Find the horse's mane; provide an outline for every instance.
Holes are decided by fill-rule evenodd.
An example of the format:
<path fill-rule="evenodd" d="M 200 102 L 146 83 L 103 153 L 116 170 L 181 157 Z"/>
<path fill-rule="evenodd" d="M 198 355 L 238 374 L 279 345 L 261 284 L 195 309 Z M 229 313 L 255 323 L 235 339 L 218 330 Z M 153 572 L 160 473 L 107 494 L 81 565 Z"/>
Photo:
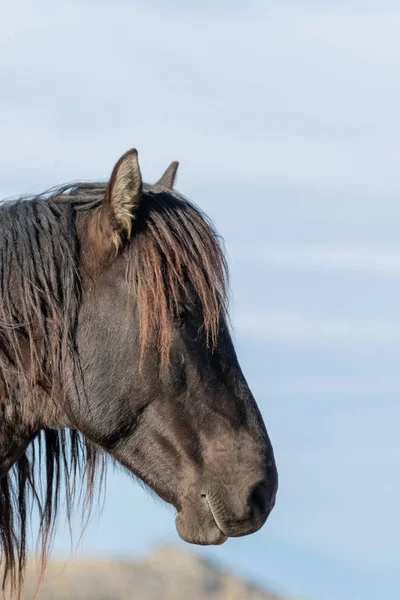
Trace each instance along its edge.
<path fill-rule="evenodd" d="M 76 226 L 76 213 L 100 210 L 107 183 L 71 183 L 39 195 L 5 202 L 0 205 L 0 407 L 18 401 L 26 420 L 34 419 L 36 410 L 47 393 L 56 414 L 67 400 L 64 383 L 67 361 L 76 359 L 75 331 L 77 315 L 82 298 L 82 285 L 80 269 L 80 241 Z M 183 292 L 189 290 L 200 303 L 205 338 L 210 346 L 216 345 L 220 317 L 226 310 L 227 267 L 218 237 L 211 224 L 198 208 L 174 191 L 144 184 L 142 201 L 135 218 L 132 236 L 123 251 L 127 258 L 127 277 L 134 291 L 139 317 L 142 356 L 151 341 L 157 344 L 161 366 L 168 363 L 174 316 L 179 310 Z M 43 430 L 20 460 L 0 481 L 0 546 L 3 570 L 3 588 L 10 583 L 16 596 L 20 595 L 27 552 L 26 519 L 34 503 L 39 511 L 42 573 L 52 539 L 62 487 L 68 518 L 71 514 L 76 492 L 86 508 L 91 506 L 96 474 L 104 475 L 104 455 L 75 430 Z M 83 498 L 82 491 L 85 483 L 87 492 Z"/>

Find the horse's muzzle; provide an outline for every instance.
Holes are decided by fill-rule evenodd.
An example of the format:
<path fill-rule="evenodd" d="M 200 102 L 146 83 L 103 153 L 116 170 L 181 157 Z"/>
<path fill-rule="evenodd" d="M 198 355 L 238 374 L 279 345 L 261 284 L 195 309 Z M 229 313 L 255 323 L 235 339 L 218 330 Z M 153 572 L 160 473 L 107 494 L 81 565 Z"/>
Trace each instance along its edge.
<path fill-rule="evenodd" d="M 263 526 L 274 506 L 277 488 L 277 480 L 272 487 L 263 480 L 253 486 L 247 493 L 245 502 L 241 502 L 242 494 L 229 493 L 227 489 L 210 488 L 202 492 L 199 497 L 187 501 L 178 514 L 176 520 L 177 530 L 181 538 L 190 543 L 205 545 L 216 545 L 224 543 L 228 537 L 238 537 L 248 535 L 257 531 Z"/>

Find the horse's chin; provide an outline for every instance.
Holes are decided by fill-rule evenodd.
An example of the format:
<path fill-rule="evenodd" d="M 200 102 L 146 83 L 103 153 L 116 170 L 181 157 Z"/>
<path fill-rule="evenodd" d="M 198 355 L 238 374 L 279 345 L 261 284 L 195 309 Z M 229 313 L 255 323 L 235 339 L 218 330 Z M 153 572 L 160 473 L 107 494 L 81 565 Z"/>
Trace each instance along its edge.
<path fill-rule="evenodd" d="M 177 531 L 180 537 L 185 541 L 192 544 L 203 545 L 222 545 L 228 538 L 219 528 L 210 510 L 205 509 L 196 511 L 184 509 L 178 513 L 175 521 Z"/>

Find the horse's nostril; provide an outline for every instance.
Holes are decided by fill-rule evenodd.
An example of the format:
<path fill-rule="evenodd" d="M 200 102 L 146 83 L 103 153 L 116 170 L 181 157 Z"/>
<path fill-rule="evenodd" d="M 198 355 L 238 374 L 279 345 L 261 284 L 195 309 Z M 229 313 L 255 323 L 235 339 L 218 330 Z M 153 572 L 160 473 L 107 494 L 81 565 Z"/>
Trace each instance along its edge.
<path fill-rule="evenodd" d="M 270 500 L 270 496 L 268 492 L 268 488 L 266 482 L 262 482 L 254 487 L 250 495 L 249 499 L 249 503 L 255 515 L 265 515 L 269 510 Z"/>

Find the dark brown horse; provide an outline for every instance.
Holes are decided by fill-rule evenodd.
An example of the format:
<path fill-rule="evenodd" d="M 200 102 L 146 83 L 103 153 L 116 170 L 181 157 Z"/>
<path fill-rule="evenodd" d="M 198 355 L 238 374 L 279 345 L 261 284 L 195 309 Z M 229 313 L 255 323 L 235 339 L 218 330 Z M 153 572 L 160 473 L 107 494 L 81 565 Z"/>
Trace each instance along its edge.
<path fill-rule="evenodd" d="M 204 215 L 173 189 L 177 163 L 173 163 L 156 185 L 143 185 L 136 150 L 129 151 L 117 162 L 109 182 L 66 186 L 37 197 L 2 203 L 0 207 L 0 532 L 4 588 L 9 582 L 19 596 L 26 556 L 26 519 L 33 502 L 40 512 L 42 556 L 45 560 L 62 492 L 69 515 L 76 491 L 85 505 L 90 503 L 97 473 L 102 473 L 104 457 L 110 455 L 177 510 L 176 527 L 181 538 L 195 544 L 222 544 L 227 538 L 253 533 L 263 525 L 275 502 L 277 475 L 272 449 L 264 423 L 237 361 L 228 328 L 226 310 L 227 268 L 217 235 Z M 86 496 L 80 493 L 86 480 Z"/>

